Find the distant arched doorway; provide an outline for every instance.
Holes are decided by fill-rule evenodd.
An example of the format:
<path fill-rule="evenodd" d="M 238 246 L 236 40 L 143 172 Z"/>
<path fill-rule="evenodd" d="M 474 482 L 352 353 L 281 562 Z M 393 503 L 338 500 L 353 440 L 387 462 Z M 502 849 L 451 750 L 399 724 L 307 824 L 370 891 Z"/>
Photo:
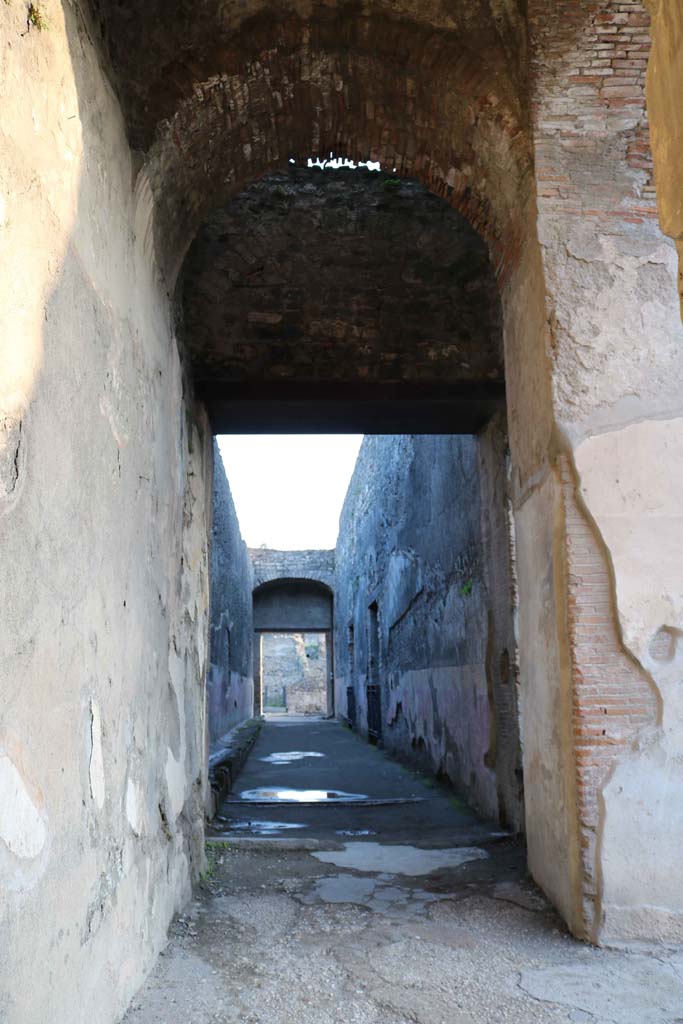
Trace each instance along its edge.
<path fill-rule="evenodd" d="M 322 645 L 311 645 L 322 649 L 325 696 L 324 707 L 318 709 L 331 716 L 334 712 L 333 649 L 332 637 L 333 623 L 333 592 L 327 584 L 309 579 L 277 579 L 255 587 L 253 599 L 254 643 L 254 715 L 262 715 L 264 707 L 264 643 L 271 637 L 281 636 L 321 637 Z M 304 640 L 304 657 L 309 656 Z M 287 706 L 285 695 L 282 702 L 283 708 Z"/>

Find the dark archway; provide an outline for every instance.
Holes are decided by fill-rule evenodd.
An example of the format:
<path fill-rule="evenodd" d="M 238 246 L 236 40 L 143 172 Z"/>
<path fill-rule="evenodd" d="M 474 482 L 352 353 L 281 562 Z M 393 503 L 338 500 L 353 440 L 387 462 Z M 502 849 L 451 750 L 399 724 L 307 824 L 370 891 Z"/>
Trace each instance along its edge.
<path fill-rule="evenodd" d="M 333 591 L 324 583 L 309 579 L 293 579 L 283 578 L 267 582 L 255 588 L 253 597 L 254 647 L 254 714 L 261 715 L 263 708 L 263 663 L 262 636 L 270 634 L 322 634 L 325 638 L 325 652 L 327 667 L 327 714 L 334 714 L 333 648 L 332 637 L 334 622 L 334 602 Z"/>
<path fill-rule="evenodd" d="M 319 428 L 373 432 L 476 432 L 504 403 L 502 315 L 495 274 L 485 242 L 464 218 L 417 181 L 365 170 L 291 167 L 288 172 L 266 175 L 213 214 L 191 245 L 184 267 L 182 285 L 184 339 L 192 362 L 195 385 L 217 431 Z"/>

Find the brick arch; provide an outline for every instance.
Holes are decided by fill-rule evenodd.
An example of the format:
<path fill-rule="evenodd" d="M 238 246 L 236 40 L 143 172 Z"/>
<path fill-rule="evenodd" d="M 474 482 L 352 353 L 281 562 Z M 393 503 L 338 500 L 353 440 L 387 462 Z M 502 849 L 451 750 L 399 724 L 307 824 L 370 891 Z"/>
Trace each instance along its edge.
<path fill-rule="evenodd" d="M 220 391 L 220 408 L 244 398 L 244 385 L 274 394 L 288 381 L 333 388 L 338 399 L 341 388 L 375 385 L 382 389 L 470 384 L 502 403 L 504 388 L 501 302 L 486 243 L 467 221 L 425 187 L 413 181 L 364 170 L 320 170 L 295 167 L 286 174 L 265 175 L 209 219 L 192 244 L 183 269 L 183 338 L 192 363 L 194 382 L 207 402 Z"/>
<path fill-rule="evenodd" d="M 319 585 L 333 593 L 335 582 L 335 550 L 280 550 L 268 548 L 253 548 L 249 550 L 254 573 L 254 592 L 264 585 L 279 581 L 296 579 Z"/>
<path fill-rule="evenodd" d="M 533 195 L 532 158 L 521 89 L 495 31 L 479 29 L 464 42 L 457 32 L 439 32 L 385 16 L 349 16 L 304 22 L 299 18 L 253 19 L 224 46 L 205 55 L 192 87 L 177 97 L 177 106 L 159 124 L 145 166 L 156 198 L 155 233 L 157 257 L 169 281 L 173 284 L 192 238 L 211 211 L 269 170 L 284 169 L 291 158 L 302 164 L 310 156 L 329 154 L 379 161 L 387 170 L 418 179 L 465 216 L 489 243 L 498 275 L 506 281 L 528 228 L 529 204 Z"/>

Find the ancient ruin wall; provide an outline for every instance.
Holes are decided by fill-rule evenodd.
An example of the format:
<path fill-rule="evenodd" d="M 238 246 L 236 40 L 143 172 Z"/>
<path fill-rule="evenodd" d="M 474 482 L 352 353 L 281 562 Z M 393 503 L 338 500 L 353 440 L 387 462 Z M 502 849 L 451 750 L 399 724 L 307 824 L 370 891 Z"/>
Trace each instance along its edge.
<path fill-rule="evenodd" d="M 73 4 L 48 4 L 48 28 L 27 27 L 25 4 L 0 4 L 2 122 L 0 129 L 0 537 L 3 604 L 0 626 L 3 678 L 0 706 L 0 1017 L 5 1024 L 116 1022 L 162 948 L 170 918 L 189 896 L 191 879 L 201 864 L 205 729 L 203 706 L 207 637 L 211 449 L 206 422 L 193 412 L 179 361 L 166 294 L 158 285 L 144 249 L 150 207 L 133 191 L 134 171 L 119 110 Z"/>
<path fill-rule="evenodd" d="M 212 749 L 226 733 L 253 714 L 252 603 L 253 575 L 251 560 L 241 534 L 233 501 L 217 442 L 213 441 L 213 517 L 211 539 L 211 574 L 210 581 L 211 613 L 209 661 L 207 676 L 207 708 L 210 744 Z"/>
<path fill-rule="evenodd" d="M 326 714 L 328 701 L 328 667 L 325 635 L 313 633 L 271 634 L 267 633 L 261 637 L 263 701 L 265 706 L 283 706 L 292 714 Z"/>
<path fill-rule="evenodd" d="M 558 673 L 535 674 L 532 664 L 523 664 L 525 780 L 534 802 L 528 805 L 530 868 L 578 933 L 597 941 L 680 940 L 683 933 L 683 896 L 675 878 L 683 821 L 670 805 L 668 794 L 682 784 L 678 741 L 683 716 L 672 680 L 680 670 L 683 597 L 681 590 L 681 453 L 683 449 L 683 338 L 677 298 L 675 245 L 661 229 L 678 238 L 676 179 L 668 147 L 678 144 L 669 103 L 679 66 L 680 17 L 668 3 L 646 5 L 638 0 L 530 3 L 533 121 L 538 183 L 539 223 L 550 326 L 558 458 L 551 474 L 518 500 L 517 526 L 521 565 L 532 567 L 539 536 L 556 545 L 555 569 L 546 591 L 564 611 L 566 629 L 557 638 Z M 532 593 L 526 571 L 521 583 L 522 657 L 544 626 L 546 597 Z M 646 106 L 646 80 L 653 24 L 656 44 L 649 79 L 650 112 Z M 649 112 L 655 123 L 654 169 Z M 563 758 L 550 754 L 560 736 Z"/>
<path fill-rule="evenodd" d="M 282 550 L 266 548 L 250 548 L 249 552 L 252 562 L 254 574 L 254 587 L 277 580 L 294 579 L 303 579 L 317 581 L 332 589 L 335 582 L 335 551 L 314 549 L 304 550 Z"/>
<path fill-rule="evenodd" d="M 236 382 L 274 382 L 289 378 L 337 384 L 404 382 L 408 366 L 412 381 L 503 383 L 500 299 L 486 244 L 468 222 L 420 183 L 363 170 L 290 167 L 286 173 L 264 175 L 213 215 L 194 239 L 183 268 L 184 330 L 196 382 L 228 387 Z M 302 287 L 313 278 L 315 289 Z"/>
<path fill-rule="evenodd" d="M 521 785 L 516 717 L 515 654 L 508 554 L 508 527 L 504 472 L 493 468 L 502 456 L 499 427 L 492 426 L 485 437 L 366 437 L 343 509 L 338 543 L 335 627 L 336 713 L 348 711 L 347 687 L 354 688 L 358 729 L 365 733 L 368 728 L 367 684 L 370 680 L 369 659 L 373 622 L 368 609 L 376 602 L 379 633 L 379 672 L 383 744 L 393 752 L 446 777 L 481 813 L 517 828 L 522 828 Z"/>

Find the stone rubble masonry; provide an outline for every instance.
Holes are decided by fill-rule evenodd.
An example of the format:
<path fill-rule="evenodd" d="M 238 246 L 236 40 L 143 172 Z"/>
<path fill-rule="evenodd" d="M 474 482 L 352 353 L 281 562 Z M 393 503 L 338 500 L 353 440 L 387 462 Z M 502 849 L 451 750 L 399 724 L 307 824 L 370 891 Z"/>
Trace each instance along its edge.
<path fill-rule="evenodd" d="M 507 4 L 505 14 L 495 15 L 488 0 L 450 8 L 404 0 L 387 7 L 360 8 L 343 0 L 334 5 L 269 3 L 253 0 L 238 10 L 210 1 L 195 5 L 190 19 L 182 9 L 162 12 L 156 2 L 131 22 L 111 0 L 97 0 L 105 46 L 111 54 L 114 82 L 122 100 L 133 145 L 147 154 L 145 173 L 156 200 L 155 245 L 173 286 L 185 252 L 200 227 L 226 196 L 233 195 L 267 171 L 284 167 L 290 158 L 303 166 L 311 155 L 339 154 L 380 160 L 387 171 L 421 179 L 436 194 L 448 199 L 490 243 L 502 276 L 507 277 L 525 238 L 525 226 L 520 223 L 532 194 L 531 164 L 522 89 L 525 29 L 522 17 Z M 146 29 L 155 40 L 154 59 L 140 41 Z"/>
<path fill-rule="evenodd" d="M 328 153 L 381 160 L 384 172 L 420 181 L 466 218 L 488 247 L 501 295 L 519 598 L 519 659 L 528 847 L 532 871 L 577 934 L 599 941 L 683 941 L 680 866 L 683 831 L 680 749 L 681 711 L 683 346 L 675 247 L 656 222 L 647 137 L 650 119 L 662 227 L 681 245 L 681 13 L 674 0 L 651 0 L 654 47 L 643 101 L 649 34 L 645 5 L 617 0 L 532 0 L 526 5 L 495 0 L 293 3 L 277 0 L 138 5 L 92 0 L 92 5 L 49 3 L 49 31 L 28 30 L 23 4 L 1 4 L 0 125 L 0 539 L 5 606 L 0 625 L 4 688 L 0 721 L 0 872 L 3 892 L 0 1014 L 4 1021 L 113 1024 L 150 967 L 203 862 L 212 456 L 207 418 L 193 400 L 191 364 L 175 334 L 178 272 L 198 229 L 261 175 Z M 358 568 L 357 607 L 348 576 L 338 631 L 354 616 L 359 688 L 368 602 L 377 593 L 386 652 L 395 670 L 387 735 L 409 736 L 400 690 L 424 697 L 421 720 L 444 722 L 443 694 L 467 695 L 476 729 L 458 744 L 446 770 L 492 812 L 503 803 L 514 822 L 514 748 L 501 762 L 501 699 L 488 715 L 487 667 L 507 679 L 510 650 L 497 577 L 485 580 L 468 540 L 479 536 L 474 512 L 442 481 L 439 522 L 449 551 L 421 520 L 427 506 L 411 499 L 412 526 Z M 561 452 L 581 479 L 581 504 L 601 555 L 592 578 L 558 467 Z M 616 718 L 630 738 L 573 727 L 603 707 L 588 688 L 596 680 L 625 701 Z M 598 645 L 584 636 L 583 587 L 593 609 L 608 587 L 615 619 Z M 655 724 L 647 692 L 627 664 L 633 659 L 655 683 L 659 708 Z M 432 463 L 415 458 L 413 495 L 427 493 Z M 450 627 L 444 651 L 429 624 L 430 613 Z M 474 643 L 491 608 L 490 649 Z M 476 465 L 464 442 L 453 443 L 464 468 Z M 596 762 L 591 773 L 576 765 L 579 746 Z M 502 546 L 502 521 L 482 543 Z M 426 754 L 441 764 L 438 736 Z"/>
<path fill-rule="evenodd" d="M 205 381 L 215 389 L 217 381 L 238 382 L 296 380 L 345 382 L 462 381 L 504 381 L 500 299 L 486 244 L 466 220 L 420 183 L 366 170 L 298 168 L 260 178 L 210 217 L 191 245 L 183 270 L 183 329 L 198 385 Z M 302 288 L 303 281 L 315 279 L 316 289 Z"/>
<path fill-rule="evenodd" d="M 221 742 L 217 744 L 209 757 L 209 780 L 211 795 L 207 807 L 207 818 L 213 818 L 232 789 L 239 774 L 246 761 L 262 727 L 262 718 L 246 719 L 222 737 Z"/>
<path fill-rule="evenodd" d="M 273 672 L 276 678 L 275 688 L 280 690 L 287 685 L 287 705 L 290 711 L 328 714 L 333 712 L 331 687 L 332 667 L 331 659 L 332 649 L 325 640 L 333 628 L 335 577 L 335 550 L 279 550 L 262 547 L 249 549 L 254 574 L 255 668 L 257 688 L 256 713 L 260 713 L 262 699 L 273 686 Z M 313 642 L 322 645 L 323 653 L 320 659 L 308 662 L 301 636 L 307 629 L 322 631 L 310 634 Z M 259 633 L 264 627 L 269 631 Z"/>

